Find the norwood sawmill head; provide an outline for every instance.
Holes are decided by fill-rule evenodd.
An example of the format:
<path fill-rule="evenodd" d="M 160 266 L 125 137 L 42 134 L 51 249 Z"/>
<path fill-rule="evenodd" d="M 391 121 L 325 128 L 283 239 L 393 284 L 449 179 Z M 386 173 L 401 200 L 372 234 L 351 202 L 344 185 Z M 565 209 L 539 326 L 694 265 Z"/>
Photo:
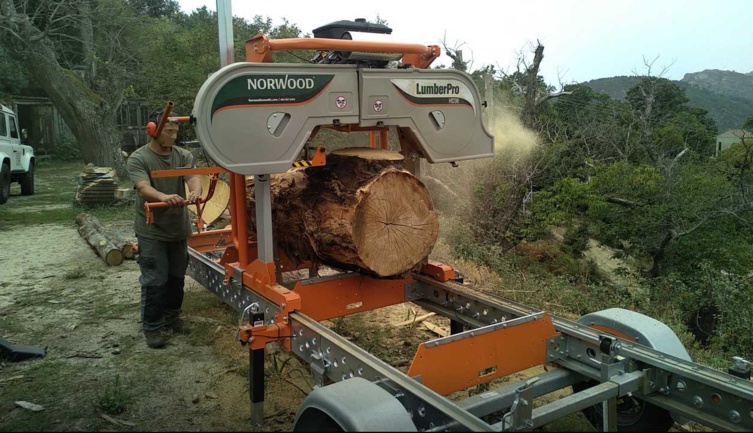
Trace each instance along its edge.
<path fill-rule="evenodd" d="M 350 31 L 363 31 L 389 34 L 392 30 L 385 26 L 357 21 L 340 21 L 315 29 L 315 38 L 270 40 L 262 34 L 246 41 L 246 61 L 227 65 L 209 77 L 197 94 L 193 111 L 197 134 L 205 150 L 214 161 L 229 171 L 246 175 L 278 173 L 286 171 L 296 159 L 306 144 L 321 127 L 344 131 L 385 130 L 395 126 L 404 154 L 410 158 L 426 158 L 430 163 L 449 162 L 493 156 L 493 138 L 482 123 L 483 102 L 470 76 L 464 72 L 450 69 L 426 69 L 440 54 L 438 46 L 351 40 Z M 273 50 L 315 50 L 318 54 L 310 64 L 271 63 Z M 402 60 L 396 67 L 386 67 L 389 62 Z"/>

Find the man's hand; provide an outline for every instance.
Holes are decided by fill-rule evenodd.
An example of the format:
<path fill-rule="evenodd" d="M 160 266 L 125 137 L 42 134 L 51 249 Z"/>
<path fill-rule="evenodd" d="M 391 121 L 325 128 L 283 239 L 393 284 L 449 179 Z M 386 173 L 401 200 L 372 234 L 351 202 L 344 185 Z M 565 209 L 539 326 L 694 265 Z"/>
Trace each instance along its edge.
<path fill-rule="evenodd" d="M 183 207 L 185 204 L 184 200 L 180 195 L 174 194 L 164 194 L 162 198 L 161 197 L 161 201 L 166 202 L 172 207 Z"/>
<path fill-rule="evenodd" d="M 190 192 L 188 197 L 187 200 L 189 203 L 194 204 L 199 199 L 201 194 L 197 192 Z"/>

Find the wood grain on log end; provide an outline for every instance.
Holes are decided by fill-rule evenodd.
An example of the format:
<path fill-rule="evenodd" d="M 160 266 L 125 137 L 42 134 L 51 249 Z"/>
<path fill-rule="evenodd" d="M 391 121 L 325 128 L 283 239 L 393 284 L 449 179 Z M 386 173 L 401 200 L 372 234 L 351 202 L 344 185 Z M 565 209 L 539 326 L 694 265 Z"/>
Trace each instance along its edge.
<path fill-rule="evenodd" d="M 416 259 L 427 257 L 435 244 L 438 234 L 438 218 L 433 209 L 431 199 L 426 189 L 419 180 L 406 171 L 398 170 L 387 170 L 377 179 L 360 190 L 361 199 L 355 210 L 353 221 L 353 241 L 360 257 L 366 267 L 381 276 L 390 276 L 405 273 L 416 265 Z"/>
<path fill-rule="evenodd" d="M 296 169 L 271 176 L 270 183 L 272 202 L 273 237 L 278 247 L 295 263 L 310 260 L 341 270 L 358 270 L 381 277 L 391 277 L 403 274 L 425 262 L 437 239 L 439 223 L 428 191 L 422 183 L 404 168 L 403 156 L 393 151 L 365 148 L 338 149 L 327 156 L 327 166 Z M 254 179 L 247 179 L 246 209 L 250 234 L 255 233 L 256 208 Z"/>

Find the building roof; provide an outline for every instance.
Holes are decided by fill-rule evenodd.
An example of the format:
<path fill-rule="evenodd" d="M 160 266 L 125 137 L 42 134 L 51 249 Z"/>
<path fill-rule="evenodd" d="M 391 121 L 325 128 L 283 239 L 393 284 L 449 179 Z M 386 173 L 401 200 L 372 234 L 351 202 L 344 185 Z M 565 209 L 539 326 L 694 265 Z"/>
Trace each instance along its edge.
<path fill-rule="evenodd" d="M 740 129 L 733 130 L 729 130 L 723 133 L 718 135 L 717 138 L 753 138 L 753 133 Z"/>

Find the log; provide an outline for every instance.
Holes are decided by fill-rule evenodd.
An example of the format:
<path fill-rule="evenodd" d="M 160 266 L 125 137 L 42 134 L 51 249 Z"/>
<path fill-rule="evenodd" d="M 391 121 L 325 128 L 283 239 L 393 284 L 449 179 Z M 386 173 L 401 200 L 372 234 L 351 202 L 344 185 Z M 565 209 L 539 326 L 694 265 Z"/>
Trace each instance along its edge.
<path fill-rule="evenodd" d="M 91 226 L 116 248 L 121 251 L 123 258 L 128 259 L 133 259 L 134 255 L 132 245 L 133 247 L 133 242 L 124 239 L 106 228 L 95 216 L 86 213 L 82 213 L 76 216 L 76 223 L 80 226 Z"/>
<path fill-rule="evenodd" d="M 358 270 L 381 277 L 399 276 L 424 264 L 436 241 L 438 233 L 438 218 L 427 190 L 423 184 L 405 169 L 402 155 L 392 151 L 366 148 L 349 148 L 335 151 L 328 155 L 326 166 L 319 167 L 297 168 L 269 177 L 272 192 L 273 234 L 276 244 L 294 262 L 311 261 L 346 270 Z M 255 236 L 254 180 L 250 177 L 247 181 L 247 210 L 250 236 Z"/>
<path fill-rule="evenodd" d="M 98 231 L 96 229 L 93 225 L 81 225 L 78 229 L 79 235 L 87 241 L 91 247 L 95 249 L 100 257 L 102 257 L 107 264 L 111 266 L 116 266 L 121 264 L 123 260 L 123 255 L 120 249 L 114 245 Z"/>

